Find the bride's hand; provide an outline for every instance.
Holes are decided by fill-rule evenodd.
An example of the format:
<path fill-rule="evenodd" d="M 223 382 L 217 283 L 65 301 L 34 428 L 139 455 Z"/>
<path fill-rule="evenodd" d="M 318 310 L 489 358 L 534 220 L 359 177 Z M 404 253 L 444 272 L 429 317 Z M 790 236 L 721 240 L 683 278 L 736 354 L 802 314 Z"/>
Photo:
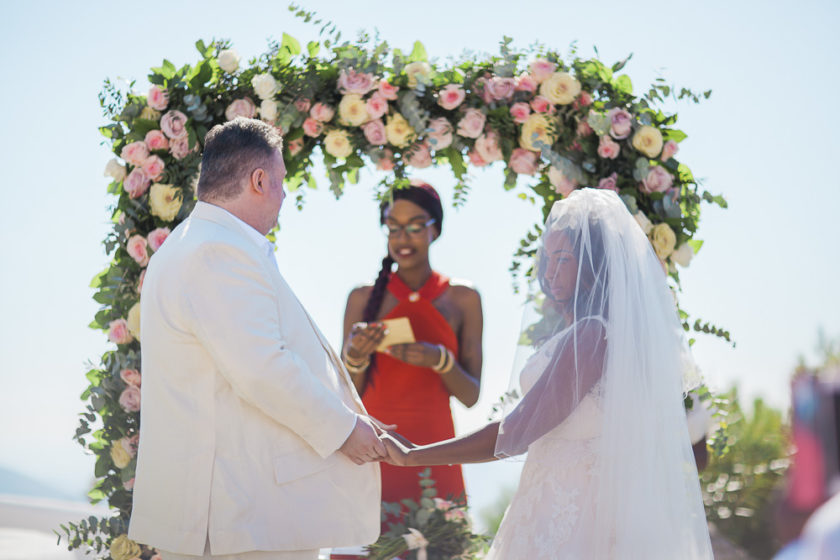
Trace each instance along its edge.
<path fill-rule="evenodd" d="M 408 457 L 410 452 L 410 448 L 406 446 L 400 441 L 390 434 L 385 434 L 380 439 L 384 444 L 388 453 L 388 457 L 383 460 L 387 463 L 396 466 L 408 466 Z M 396 436 L 398 437 L 413 447 L 413 444 L 412 444 L 400 436 Z"/>

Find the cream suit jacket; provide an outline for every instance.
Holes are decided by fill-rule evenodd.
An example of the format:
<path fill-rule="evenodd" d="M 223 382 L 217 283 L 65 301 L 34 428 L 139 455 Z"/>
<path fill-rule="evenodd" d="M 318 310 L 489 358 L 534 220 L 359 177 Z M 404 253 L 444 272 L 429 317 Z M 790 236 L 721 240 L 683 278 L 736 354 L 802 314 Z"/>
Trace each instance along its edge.
<path fill-rule="evenodd" d="M 151 260 L 144 280 L 141 302 L 142 370 L 140 439 L 129 538 L 169 552 L 202 555 L 208 536 L 212 555 L 223 555 L 256 550 L 285 551 L 371 544 L 378 538 L 380 523 L 380 467 L 374 462 L 359 467 L 338 451 L 364 409 L 344 367 L 282 277 L 273 258 L 254 243 L 231 214 L 215 206 L 199 203 L 189 218 L 176 228 Z"/>

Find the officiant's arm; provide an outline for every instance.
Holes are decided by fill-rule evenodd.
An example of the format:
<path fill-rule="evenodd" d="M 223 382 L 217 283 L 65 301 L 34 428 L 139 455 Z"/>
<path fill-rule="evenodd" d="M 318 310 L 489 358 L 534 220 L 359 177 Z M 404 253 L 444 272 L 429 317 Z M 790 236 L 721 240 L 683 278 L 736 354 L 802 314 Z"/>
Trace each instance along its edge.
<path fill-rule="evenodd" d="M 323 458 L 339 449 L 354 429 L 358 415 L 343 403 L 340 397 L 310 372 L 305 362 L 283 338 L 275 291 L 265 264 L 256 260 L 255 256 L 231 246 L 220 244 L 209 244 L 199 249 L 190 264 L 185 314 L 189 319 L 194 333 L 238 396 L 299 435 Z"/>

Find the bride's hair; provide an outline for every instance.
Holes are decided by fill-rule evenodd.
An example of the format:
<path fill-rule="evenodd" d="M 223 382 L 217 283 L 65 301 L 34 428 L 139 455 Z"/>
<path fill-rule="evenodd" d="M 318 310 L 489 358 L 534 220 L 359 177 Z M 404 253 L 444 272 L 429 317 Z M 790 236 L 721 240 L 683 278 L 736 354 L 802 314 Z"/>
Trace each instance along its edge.
<path fill-rule="evenodd" d="M 413 178 L 410 187 L 393 191 L 393 201 L 404 200 L 411 202 L 424 209 L 435 221 L 434 225 L 439 236 L 442 232 L 443 212 L 440 198 L 436 190 L 429 184 Z M 362 321 L 370 322 L 375 320 L 381 307 L 390 275 L 395 262 L 388 252 L 383 259 L 380 271 L 371 291 L 362 316 Z M 380 224 L 385 225 L 386 213 L 392 202 L 386 201 L 380 205 Z"/>

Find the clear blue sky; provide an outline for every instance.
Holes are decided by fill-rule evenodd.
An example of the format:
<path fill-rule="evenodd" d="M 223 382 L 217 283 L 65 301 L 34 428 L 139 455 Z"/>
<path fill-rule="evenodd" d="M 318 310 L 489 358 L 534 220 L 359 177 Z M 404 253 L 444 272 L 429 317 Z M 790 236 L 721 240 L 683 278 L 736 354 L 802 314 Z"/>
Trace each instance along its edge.
<path fill-rule="evenodd" d="M 680 105 L 680 125 L 689 135 L 679 154 L 712 192 L 725 194 L 730 210 L 706 209 L 699 231 L 706 244 L 684 276 L 683 304 L 688 310 L 729 328 L 738 343 L 737 350 L 708 337 L 695 345 L 695 355 L 709 381 L 723 388 L 736 380 L 748 395 L 764 395 L 779 406 L 787 402 L 787 378 L 799 355 L 812 353 L 818 327 L 840 336 L 840 299 L 835 288 L 840 272 L 840 181 L 837 174 L 840 120 L 835 101 L 840 86 L 838 4 L 827 1 L 769 2 L 495 2 L 336 2 L 307 0 L 306 6 L 335 21 L 351 38 L 357 30 L 375 28 L 394 46 L 408 48 L 415 39 L 423 40 L 431 56 L 444 57 L 464 51 L 495 52 L 502 35 L 512 36 L 519 47 L 538 40 L 564 50 L 573 39 L 586 54 L 596 45 L 607 63 L 635 53 L 627 69 L 638 91 L 658 75 L 697 90 L 714 89 L 712 99 L 698 106 Z M 146 70 L 166 57 L 178 65 L 195 60 L 194 40 L 227 37 L 245 58 L 262 53 L 268 38 L 287 32 L 303 41 L 315 39 L 316 30 L 291 18 L 282 2 L 168 2 L 152 0 L 140 3 L 90 2 L 19 2 L 6 6 L 0 28 L 0 54 L 4 76 L 0 91 L 3 218 L 0 222 L 0 464 L 53 482 L 81 495 L 92 475 L 92 463 L 70 439 L 80 410 L 86 359 L 95 361 L 108 344 L 102 335 L 86 328 L 97 308 L 87 283 L 107 262 L 100 242 L 108 232 L 108 198 L 102 171 L 110 156 L 96 130 L 103 122 L 96 97 L 104 77 L 134 79 L 145 89 Z M 433 250 L 433 264 L 444 273 L 473 280 L 483 295 L 486 322 L 484 386 L 481 401 L 473 410 L 455 412 L 460 431 L 480 425 L 507 384 L 520 317 L 506 267 L 519 238 L 539 213 L 503 191 L 499 169 L 475 172 L 471 200 L 461 211 L 448 210 L 444 236 Z M 311 194 L 303 214 L 289 206 L 282 211 L 277 257 L 289 281 L 335 345 L 340 345 L 340 324 L 347 292 L 355 285 L 375 277 L 384 248 L 370 191 L 379 176 L 369 173 L 338 203 L 324 190 Z M 470 488 L 487 495 L 497 483 L 494 472 L 509 482 L 509 467 L 475 466 L 468 471 Z M 451 200 L 452 177 L 443 170 L 421 174 Z"/>

